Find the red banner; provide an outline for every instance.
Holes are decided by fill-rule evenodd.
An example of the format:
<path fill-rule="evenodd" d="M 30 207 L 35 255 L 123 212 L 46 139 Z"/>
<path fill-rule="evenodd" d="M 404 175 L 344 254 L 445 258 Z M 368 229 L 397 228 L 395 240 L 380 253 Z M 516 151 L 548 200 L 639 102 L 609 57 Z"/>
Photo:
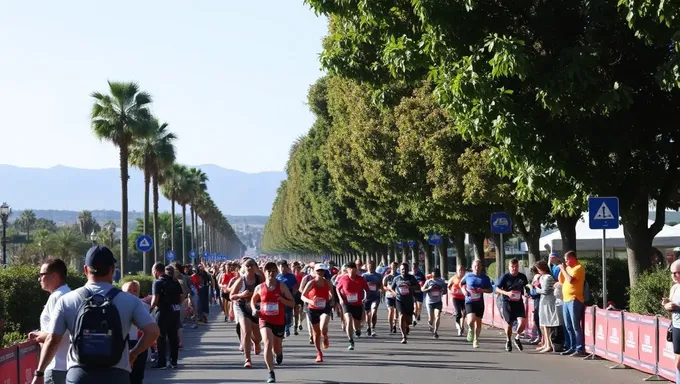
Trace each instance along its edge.
<path fill-rule="evenodd" d="M 534 317 L 533 313 L 535 308 L 534 307 L 534 301 L 531 297 L 526 304 L 525 309 L 526 307 L 527 328 L 525 331 L 525 336 L 532 338 L 536 336 L 535 331 L 535 326 L 539 326 L 534 321 Z"/>
<path fill-rule="evenodd" d="M 657 318 L 653 316 L 637 315 L 638 321 L 638 349 L 639 365 L 637 369 L 650 374 L 657 374 L 657 352 L 658 348 L 657 339 Z"/>
<path fill-rule="evenodd" d="M 7 348 L 0 350 L 0 376 L 1 384 L 19 384 L 18 371 L 17 367 L 18 361 L 18 348 L 15 346 Z"/>
<path fill-rule="evenodd" d="M 595 307 L 591 306 L 585 308 L 584 323 L 584 337 L 585 351 L 588 353 L 593 353 L 594 349 L 595 340 L 594 331 L 594 319 Z"/>
<path fill-rule="evenodd" d="M 623 328 L 625 332 L 623 358 L 623 363 L 627 366 L 637 369 L 639 368 L 639 355 L 638 351 L 639 347 L 639 322 L 637 314 L 628 313 L 624 313 L 623 318 Z"/>
<path fill-rule="evenodd" d="M 622 341 L 623 337 L 623 319 L 622 312 L 618 311 L 607 311 L 608 322 L 607 325 L 608 330 L 607 345 L 607 359 L 617 363 L 621 363 L 622 359 L 623 345 Z"/>
<path fill-rule="evenodd" d="M 659 344 L 658 363 L 658 374 L 663 377 L 671 381 L 675 381 L 675 369 L 676 371 L 675 357 L 673 347 L 673 343 L 666 340 L 666 334 L 671 322 L 670 320 L 663 318 L 659 318 L 658 327 L 658 340 Z"/>
<path fill-rule="evenodd" d="M 23 384 L 31 384 L 34 374 L 37 369 L 39 360 L 40 350 L 39 345 L 34 341 L 29 341 L 24 343 L 23 343 L 18 346 L 20 383 Z"/>
<path fill-rule="evenodd" d="M 502 317 L 501 312 L 501 311 L 498 306 L 499 300 L 499 296 L 501 296 L 497 294 L 493 294 L 493 296 L 492 303 L 494 312 L 493 313 L 493 326 L 499 328 L 504 328 L 505 326 L 505 322 Z"/>
<path fill-rule="evenodd" d="M 447 294 L 442 301 L 442 311 L 446 313 L 452 314 L 453 312 L 453 308 L 451 304 L 451 302 L 452 298 L 450 294 Z"/>
<path fill-rule="evenodd" d="M 492 294 L 486 294 L 486 292 L 483 296 L 484 304 L 484 314 L 482 322 L 484 324 L 493 326 L 494 312 L 495 312 L 493 296 Z"/>
<path fill-rule="evenodd" d="M 607 347 L 608 325 L 607 311 L 600 308 L 595 308 L 595 354 L 603 358 L 607 358 L 606 351 Z"/>

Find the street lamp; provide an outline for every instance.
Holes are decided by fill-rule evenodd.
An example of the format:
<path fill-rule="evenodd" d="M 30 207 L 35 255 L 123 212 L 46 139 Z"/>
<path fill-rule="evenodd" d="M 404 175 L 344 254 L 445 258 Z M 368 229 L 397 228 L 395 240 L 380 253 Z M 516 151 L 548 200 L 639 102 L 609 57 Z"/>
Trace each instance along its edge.
<path fill-rule="evenodd" d="M 161 237 L 163 241 L 163 250 L 162 255 L 163 253 L 163 260 L 165 260 L 166 256 L 165 257 L 166 249 L 166 243 L 168 236 L 165 230 L 161 236 Z"/>
<path fill-rule="evenodd" d="M 97 235 L 95 231 L 93 230 L 90 235 L 90 239 L 92 243 L 92 246 L 94 246 L 96 245 L 96 241 Z"/>
<path fill-rule="evenodd" d="M 7 265 L 6 252 L 6 242 L 7 244 L 6 233 L 7 221 L 11 213 L 11 208 L 5 201 L 0 207 L 0 219 L 2 222 L 2 263 L 5 267 Z"/>

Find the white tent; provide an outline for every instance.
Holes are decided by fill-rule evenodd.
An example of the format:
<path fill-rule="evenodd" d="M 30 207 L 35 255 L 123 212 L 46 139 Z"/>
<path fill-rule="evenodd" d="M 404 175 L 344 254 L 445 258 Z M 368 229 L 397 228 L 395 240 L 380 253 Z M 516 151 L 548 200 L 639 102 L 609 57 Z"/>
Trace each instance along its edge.
<path fill-rule="evenodd" d="M 588 221 L 588 215 L 586 212 L 576 224 L 576 237 L 577 241 L 576 248 L 580 251 L 599 251 L 602 247 L 601 243 L 603 231 L 590 229 Z M 664 224 L 663 230 L 654 238 L 653 246 L 666 248 L 680 246 L 680 226 L 672 227 Z M 621 224 L 617 229 L 606 231 L 606 245 L 607 249 L 625 249 L 625 243 L 623 229 Z M 562 251 L 562 243 L 560 231 L 556 231 L 544 236 L 540 239 L 541 252 L 548 249 L 555 251 Z M 648 226 L 652 225 L 654 221 L 648 220 Z"/>

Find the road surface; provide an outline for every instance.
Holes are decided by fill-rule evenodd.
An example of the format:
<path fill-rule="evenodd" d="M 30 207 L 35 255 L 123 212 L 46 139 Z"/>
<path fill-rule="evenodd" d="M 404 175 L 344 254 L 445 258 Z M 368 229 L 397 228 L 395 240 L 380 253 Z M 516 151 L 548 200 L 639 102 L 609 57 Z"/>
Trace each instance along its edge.
<path fill-rule="evenodd" d="M 499 330 L 485 328 L 480 338 L 481 348 L 475 349 L 462 338 L 455 336 L 453 320 L 447 315 L 443 318 L 439 340 L 432 340 L 425 319 L 413 328 L 407 345 L 400 344 L 400 336 L 386 333 L 386 311 L 381 310 L 377 338 L 357 338 L 355 351 L 348 351 L 346 340 L 343 336 L 337 319 L 330 324 L 330 348 L 324 352 L 324 362 L 320 364 L 314 362 L 316 355 L 314 347 L 309 345 L 306 328 L 299 336 L 292 336 L 284 341 L 284 360 L 282 365 L 276 367 L 277 383 L 333 384 L 338 383 L 369 384 L 435 384 L 440 383 L 555 384 L 578 383 L 582 384 L 625 383 L 638 383 L 648 376 L 631 369 L 608 369 L 614 364 L 604 361 L 584 361 L 580 358 L 535 354 L 533 346 L 526 345 L 524 352 L 514 351 L 510 353 L 504 351 L 504 341 Z M 253 369 L 243 369 L 243 356 L 238 350 L 238 341 L 233 323 L 223 323 L 216 307 L 212 307 L 211 323 L 196 330 L 185 330 L 184 350 L 180 352 L 179 370 L 147 370 L 145 382 L 151 384 L 174 383 L 264 383 L 269 376 L 262 355 L 252 357 Z"/>

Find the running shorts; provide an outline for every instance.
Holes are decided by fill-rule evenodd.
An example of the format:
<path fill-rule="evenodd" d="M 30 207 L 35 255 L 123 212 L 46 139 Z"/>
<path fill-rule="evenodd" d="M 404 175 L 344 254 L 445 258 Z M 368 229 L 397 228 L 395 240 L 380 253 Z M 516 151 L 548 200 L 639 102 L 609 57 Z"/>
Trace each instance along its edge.
<path fill-rule="evenodd" d="M 395 307 L 396 305 L 396 298 L 392 297 L 386 297 L 385 301 L 388 308 L 391 307 Z"/>
<path fill-rule="evenodd" d="M 229 299 L 230 294 L 228 293 L 222 292 L 221 295 L 222 299 L 227 300 L 225 301 L 230 301 L 230 297 Z"/>
<path fill-rule="evenodd" d="M 415 292 L 413 295 L 416 302 L 420 302 L 421 303 L 423 302 L 423 298 L 424 296 L 423 292 Z"/>
<path fill-rule="evenodd" d="M 480 301 L 465 303 L 465 310 L 466 314 L 473 314 L 477 317 L 482 318 L 484 314 L 484 302 L 480 300 Z"/>
<path fill-rule="evenodd" d="M 272 332 L 273 335 L 278 338 L 283 338 L 285 333 L 285 325 L 278 325 L 272 324 L 268 322 L 260 321 L 260 328 L 269 328 Z"/>
<path fill-rule="evenodd" d="M 396 300 L 396 308 L 399 313 L 405 316 L 413 316 L 414 310 L 414 304 L 412 301 L 408 301 L 404 302 L 399 300 Z"/>
<path fill-rule="evenodd" d="M 453 299 L 453 301 L 454 315 L 457 317 L 462 316 L 465 312 L 465 308 L 466 308 L 464 299 Z"/>
<path fill-rule="evenodd" d="M 304 305 L 304 303 L 301 298 L 301 292 L 297 292 L 294 296 L 295 303 L 296 307 L 298 305 Z"/>
<path fill-rule="evenodd" d="M 364 312 L 362 304 L 356 306 L 345 304 L 343 306 L 343 312 L 346 314 L 351 314 L 352 317 L 356 320 L 361 320 Z"/>
<path fill-rule="evenodd" d="M 379 308 L 380 300 L 379 298 L 375 298 L 370 300 L 367 299 L 365 303 L 364 304 L 364 311 L 370 311 L 374 306 L 377 310 Z"/>
<path fill-rule="evenodd" d="M 324 309 L 309 309 L 307 316 L 311 324 L 315 325 L 320 323 L 320 319 L 322 314 L 330 315 L 331 312 L 329 307 Z"/>
<path fill-rule="evenodd" d="M 507 301 L 501 304 L 502 316 L 506 323 L 511 325 L 519 318 L 526 318 L 524 303 L 521 301 L 513 302 Z"/>
<path fill-rule="evenodd" d="M 439 302 L 433 303 L 428 303 L 427 305 L 429 310 L 431 311 L 435 309 L 439 310 L 441 313 L 442 309 L 442 303 L 440 300 Z"/>

